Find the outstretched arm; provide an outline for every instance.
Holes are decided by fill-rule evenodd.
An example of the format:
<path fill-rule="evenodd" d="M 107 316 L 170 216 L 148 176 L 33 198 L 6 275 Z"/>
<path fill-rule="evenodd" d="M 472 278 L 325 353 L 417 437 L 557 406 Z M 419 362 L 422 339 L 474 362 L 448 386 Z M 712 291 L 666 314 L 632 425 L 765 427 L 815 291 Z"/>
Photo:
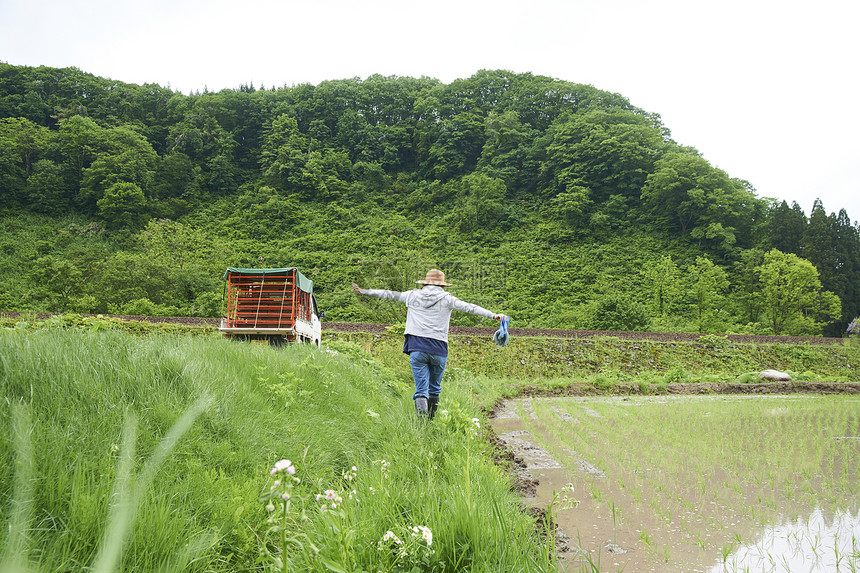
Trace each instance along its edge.
<path fill-rule="evenodd" d="M 405 297 L 406 293 L 396 291 L 371 289 L 361 289 L 357 284 L 353 283 L 352 286 L 354 291 L 360 294 L 373 297 L 385 299 L 394 300 L 401 302 L 405 302 Z"/>
<path fill-rule="evenodd" d="M 452 308 L 461 312 L 465 312 L 478 315 L 487 318 L 491 318 L 495 320 L 503 320 L 506 316 L 506 315 L 495 313 L 475 304 L 469 303 L 453 297 L 454 304 L 453 302 Z"/>

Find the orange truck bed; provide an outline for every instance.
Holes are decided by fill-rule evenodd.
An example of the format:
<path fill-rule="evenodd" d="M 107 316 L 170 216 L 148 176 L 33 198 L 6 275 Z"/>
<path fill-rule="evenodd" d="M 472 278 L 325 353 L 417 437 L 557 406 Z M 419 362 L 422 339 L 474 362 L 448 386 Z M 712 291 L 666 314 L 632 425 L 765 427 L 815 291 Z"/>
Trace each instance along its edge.
<path fill-rule="evenodd" d="M 224 335 L 264 336 L 273 335 L 284 337 L 288 340 L 295 340 L 299 334 L 300 339 L 308 328 L 319 321 L 316 315 L 313 294 L 313 282 L 294 268 L 258 269 L 228 268 L 224 275 L 226 282 L 225 288 L 226 312 L 222 319 L 221 330 Z"/>

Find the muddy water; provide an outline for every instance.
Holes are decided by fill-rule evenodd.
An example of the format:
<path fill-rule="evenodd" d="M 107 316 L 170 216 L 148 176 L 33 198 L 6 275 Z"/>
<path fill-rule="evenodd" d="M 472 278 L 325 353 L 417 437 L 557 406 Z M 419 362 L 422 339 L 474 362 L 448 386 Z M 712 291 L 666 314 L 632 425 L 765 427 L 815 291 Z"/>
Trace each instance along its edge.
<path fill-rule="evenodd" d="M 860 571 L 860 473 L 860 402 L 855 398 L 725 396 L 717 397 L 595 398 L 534 398 L 510 401 L 492 422 L 497 435 L 527 463 L 529 474 L 540 482 L 535 496 L 526 502 L 541 507 L 552 506 L 568 549 L 562 557 L 568 571 L 592 570 L 592 565 L 603 571 L 677 571 L 717 573 L 735 571 Z"/>

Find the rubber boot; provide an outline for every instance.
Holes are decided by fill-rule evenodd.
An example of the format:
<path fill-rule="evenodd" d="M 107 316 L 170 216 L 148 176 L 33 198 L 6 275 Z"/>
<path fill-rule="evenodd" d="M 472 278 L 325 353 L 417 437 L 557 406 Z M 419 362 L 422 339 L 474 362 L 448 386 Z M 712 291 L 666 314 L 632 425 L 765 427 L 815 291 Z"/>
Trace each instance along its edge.
<path fill-rule="evenodd" d="M 433 420 L 437 411 L 439 402 L 439 395 L 433 395 L 431 394 L 428 399 L 428 419 Z"/>
<path fill-rule="evenodd" d="M 415 398 L 415 407 L 419 418 L 426 418 L 428 415 L 428 398 L 421 396 Z"/>

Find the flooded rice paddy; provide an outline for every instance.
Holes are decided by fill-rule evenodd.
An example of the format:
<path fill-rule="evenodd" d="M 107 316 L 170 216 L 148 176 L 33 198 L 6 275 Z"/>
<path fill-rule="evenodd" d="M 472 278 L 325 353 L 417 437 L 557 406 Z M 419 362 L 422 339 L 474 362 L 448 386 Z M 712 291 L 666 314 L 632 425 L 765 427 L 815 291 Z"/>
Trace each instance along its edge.
<path fill-rule="evenodd" d="M 562 556 L 568 571 L 597 571 L 803 572 L 860 571 L 860 400 L 855 396 L 774 395 L 572 398 L 528 398 L 508 402 L 492 421 L 496 433 L 527 465 L 528 471 L 540 483 L 530 505 L 551 506 L 568 549 Z"/>

